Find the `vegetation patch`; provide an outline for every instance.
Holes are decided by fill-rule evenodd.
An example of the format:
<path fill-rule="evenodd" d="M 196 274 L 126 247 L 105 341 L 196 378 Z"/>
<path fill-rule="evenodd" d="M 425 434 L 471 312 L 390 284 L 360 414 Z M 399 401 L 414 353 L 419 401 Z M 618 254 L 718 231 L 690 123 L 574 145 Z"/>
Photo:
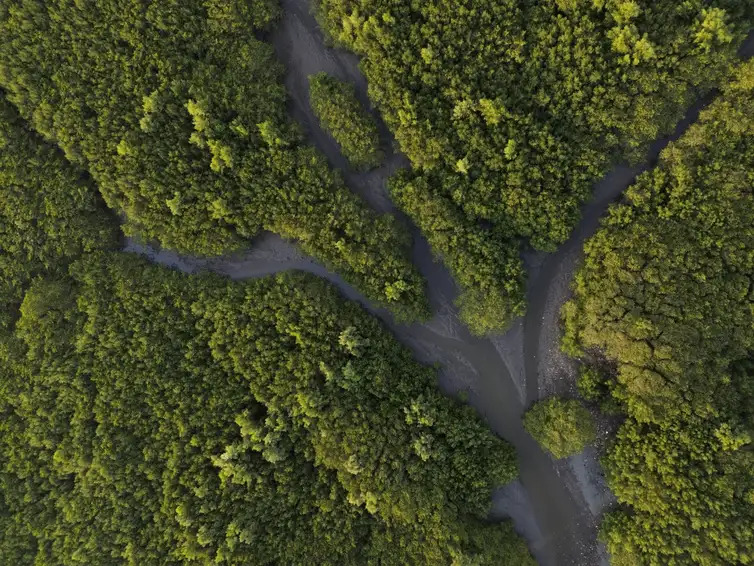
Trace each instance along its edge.
<path fill-rule="evenodd" d="M 377 126 L 375 120 L 361 105 L 357 98 L 353 85 L 335 78 L 325 73 L 319 73 L 309 77 L 310 103 L 323 128 L 332 135 L 339 145 L 343 154 L 355 169 L 367 170 L 378 166 L 383 160 Z"/>
<path fill-rule="evenodd" d="M 554 397 L 538 402 L 524 414 L 524 426 L 540 445 L 544 449 L 557 459 L 565 458 L 583 451 L 586 446 L 594 441 L 596 436 L 595 426 L 591 414 L 579 401 Z"/>
<path fill-rule="evenodd" d="M 409 259 L 410 236 L 389 216 L 378 216 L 330 170 L 324 157 L 304 143 L 300 130 L 286 115 L 286 94 L 281 81 L 282 70 L 270 45 L 255 38 L 270 27 L 279 11 L 274 2 L 264 0 L 168 0 L 148 5 L 110 0 L 72 4 L 66 0 L 52 0 L 43 4 L 15 1 L 0 9 L 0 85 L 31 126 L 63 150 L 69 160 L 91 173 L 109 207 L 125 214 L 124 232 L 178 251 L 201 255 L 217 255 L 238 249 L 263 229 L 297 241 L 303 250 L 339 273 L 372 300 L 393 310 L 403 320 L 422 318 L 429 315 L 423 280 Z"/>
<path fill-rule="evenodd" d="M 134 255 L 118 252 L 117 223 L 97 200 L 97 186 L 53 148 L 31 132 L 3 100 L 0 106 L 0 540 L 0 565 L 62 564 L 382 564 L 386 565 L 466 563 L 535 566 L 525 545 L 509 523 L 491 524 L 486 519 L 492 490 L 517 476 L 514 448 L 493 434 L 471 408 L 440 394 L 435 370 L 420 364 L 377 321 L 322 280 L 298 272 L 239 284 L 214 275 L 189 276 L 150 264 Z"/>
<path fill-rule="evenodd" d="M 579 219 L 581 205 L 590 197 L 592 186 L 617 159 L 642 159 L 650 142 L 673 129 L 690 103 L 725 77 L 741 41 L 754 22 L 754 4 L 745 0 L 574 0 L 527 2 L 504 0 L 431 0 L 420 2 L 386 0 L 318 0 L 318 18 L 333 41 L 360 54 L 371 97 L 414 169 L 390 184 L 394 199 L 424 231 L 435 253 L 444 260 L 462 287 L 459 304 L 464 321 L 485 313 L 474 330 L 481 332 L 500 331 L 522 312 L 525 299 L 522 268 L 518 256 L 522 240 L 539 250 L 552 251 L 566 240 Z"/>
<path fill-rule="evenodd" d="M 56 148 L 44 143 L 37 134 L 28 130 L 13 107 L 4 100 L 0 91 L 0 332 L 12 328 L 26 287 L 37 277 L 66 273 L 67 266 L 83 253 L 104 249 L 114 249 L 118 244 L 118 232 L 114 216 L 107 213 L 104 205 L 99 198 L 96 187 L 80 169 L 70 165 Z"/>
<path fill-rule="evenodd" d="M 5 564 L 98 564 L 103 556 L 125 556 L 131 563 L 440 564 L 465 561 L 480 564 L 535 564 L 510 524 L 486 523 L 492 489 L 512 480 L 517 473 L 513 448 L 493 434 L 472 409 L 444 396 L 436 389 L 436 371 L 421 365 L 380 324 L 355 304 L 343 300 L 329 284 L 310 275 L 291 274 L 240 284 L 211 276 L 187 277 L 124 253 L 88 256 L 72 265 L 70 278 L 36 280 L 25 294 L 16 330 L 0 339 L 0 411 L 5 415 L 0 426 L 0 538 Z"/>
<path fill-rule="evenodd" d="M 574 281 L 574 299 L 564 307 L 564 350 L 592 362 L 585 352 L 597 348 L 617 364 L 617 375 L 601 385 L 592 381 L 590 390 L 610 391 L 613 401 L 627 416 L 604 460 L 607 482 L 626 509 L 607 515 L 601 533 L 616 564 L 703 564 L 710 566 L 751 563 L 754 544 L 754 453 L 751 446 L 754 435 L 754 197 L 754 61 L 738 66 L 730 83 L 683 137 L 665 150 L 656 169 L 642 175 L 627 193 L 627 202 L 613 207 L 598 233 L 587 243 L 585 261 Z"/>

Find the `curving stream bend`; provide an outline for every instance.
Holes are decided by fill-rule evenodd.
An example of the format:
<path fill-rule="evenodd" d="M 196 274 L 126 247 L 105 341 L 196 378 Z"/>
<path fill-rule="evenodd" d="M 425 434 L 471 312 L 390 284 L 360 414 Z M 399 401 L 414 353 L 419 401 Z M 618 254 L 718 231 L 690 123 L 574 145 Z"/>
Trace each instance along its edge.
<path fill-rule="evenodd" d="M 430 301 L 435 315 L 427 324 L 397 325 L 388 312 L 367 302 L 353 287 L 279 237 L 267 232 L 257 238 L 248 252 L 212 260 L 188 257 L 128 241 L 124 250 L 145 255 L 154 261 L 190 273 L 207 269 L 237 280 L 262 277 L 291 269 L 307 271 L 331 281 L 348 298 L 357 301 L 386 324 L 394 334 L 422 362 L 440 365 L 440 385 L 445 392 L 468 391 L 470 404 L 485 418 L 492 430 L 516 447 L 521 478 L 494 493 L 491 519 L 511 518 L 541 566 L 594 566 L 608 563 L 603 549 L 596 542 L 598 517 L 613 500 L 602 478 L 594 449 L 558 463 L 544 453 L 521 426 L 523 410 L 540 397 L 568 391 L 572 386 L 573 364 L 559 353 L 559 310 L 569 293 L 569 285 L 585 240 L 594 233 L 607 206 L 618 198 L 640 173 L 652 166 L 667 143 L 684 133 L 710 98 L 692 107 L 672 137 L 654 143 L 644 167 L 619 166 L 595 186 L 594 199 L 583 208 L 582 220 L 568 241 L 555 254 L 528 253 L 525 258 L 529 272 L 527 316 L 503 335 L 483 339 L 472 336 L 458 319 L 453 301 L 458 292 L 451 276 L 434 258 L 424 237 L 412 226 L 414 237 L 413 260 L 427 281 Z M 333 139 L 320 128 L 308 105 L 308 76 L 322 70 L 355 84 L 360 101 L 369 107 L 366 81 L 359 71 L 356 55 L 325 47 L 321 32 L 310 12 L 309 0 L 280 0 L 285 14 L 270 38 L 279 59 L 285 64 L 290 114 L 301 124 L 310 142 L 324 153 L 333 167 L 343 170 L 346 184 L 379 212 L 392 212 L 407 221 L 393 206 L 385 189 L 386 180 L 396 169 L 409 165 L 404 156 L 389 152 L 382 167 L 366 173 L 352 173 Z M 381 122 L 383 147 L 392 147 L 390 134 Z M 749 37 L 741 54 L 751 55 L 754 51 L 754 36 Z"/>

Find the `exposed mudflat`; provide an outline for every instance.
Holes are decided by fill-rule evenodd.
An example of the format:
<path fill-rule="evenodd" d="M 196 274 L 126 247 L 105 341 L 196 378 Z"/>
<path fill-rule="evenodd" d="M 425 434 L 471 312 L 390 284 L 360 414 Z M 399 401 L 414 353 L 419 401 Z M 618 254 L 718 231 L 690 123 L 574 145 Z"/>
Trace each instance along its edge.
<path fill-rule="evenodd" d="M 472 336 L 458 319 L 453 302 L 458 290 L 446 269 L 434 259 L 425 239 L 411 226 L 415 238 L 413 260 L 427 280 L 434 317 L 428 324 L 396 325 L 389 313 L 373 306 L 339 276 L 301 253 L 294 245 L 266 232 L 254 240 L 249 251 L 228 257 L 209 259 L 191 258 L 128 241 L 125 250 L 146 255 L 154 261 L 190 273 L 206 269 L 238 280 L 261 277 L 292 269 L 308 271 L 331 281 L 347 298 L 358 301 L 379 318 L 422 362 L 440 364 L 439 384 L 445 392 L 468 391 L 469 402 L 484 417 L 493 431 L 513 444 L 518 454 L 521 479 L 497 490 L 492 498 L 491 519 L 510 518 L 541 566 L 592 566 L 608 563 L 603 549 L 596 542 L 597 521 L 613 499 L 601 475 L 595 448 L 586 450 L 583 454 L 558 462 L 544 453 L 522 427 L 521 414 L 535 400 L 553 394 L 572 391 L 574 364 L 559 352 L 559 310 L 569 295 L 569 286 L 585 240 L 594 233 L 608 205 L 617 199 L 641 171 L 652 165 L 668 140 L 661 140 L 653 146 L 645 166 L 632 168 L 620 165 L 595 186 L 594 199 L 583 208 L 583 218 L 570 239 L 553 255 L 527 253 L 526 260 L 530 275 L 528 290 L 529 308 L 527 316 L 504 335 L 483 339 Z M 307 0 L 280 0 L 285 15 L 270 39 L 286 69 L 285 81 L 290 97 L 290 113 L 301 125 L 309 141 L 325 154 L 331 165 L 343 171 L 347 185 L 381 213 L 395 210 L 385 188 L 387 179 L 398 168 L 408 164 L 404 157 L 392 151 L 390 136 L 381 124 L 386 160 L 384 166 L 367 173 L 351 173 L 334 140 L 320 128 L 308 105 L 308 76 L 322 70 L 353 83 L 363 103 L 368 106 L 365 78 L 359 73 L 357 56 L 326 47 Z M 694 121 L 705 100 L 692 108 L 673 137 L 677 137 Z M 746 54 L 754 52 L 754 37 L 746 43 Z M 601 429 L 602 441 L 609 431 Z"/>

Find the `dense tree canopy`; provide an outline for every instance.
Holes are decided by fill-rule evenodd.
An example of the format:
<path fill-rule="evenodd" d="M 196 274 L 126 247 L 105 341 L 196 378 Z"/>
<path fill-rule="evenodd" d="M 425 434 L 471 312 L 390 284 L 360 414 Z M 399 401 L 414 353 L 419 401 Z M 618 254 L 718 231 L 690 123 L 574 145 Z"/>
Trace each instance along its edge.
<path fill-rule="evenodd" d="M 734 79 L 691 129 L 663 152 L 658 168 L 642 175 L 627 193 L 627 202 L 612 208 L 601 230 L 586 244 L 586 258 L 574 284 L 575 298 L 565 306 L 565 350 L 580 356 L 598 349 L 617 363 L 617 370 L 600 391 L 618 401 L 628 416 L 605 460 L 607 478 L 618 499 L 632 510 L 609 516 L 603 530 L 615 564 L 686 565 L 719 566 L 754 563 L 754 450 L 754 223 L 754 61 L 739 67 Z M 589 389 L 601 395 L 593 382 Z"/>
<path fill-rule="evenodd" d="M 58 151 L 42 142 L 37 135 L 27 130 L 13 108 L 5 101 L 0 91 L 0 332 L 12 322 L 25 288 L 38 275 L 65 272 L 68 264 L 84 252 L 113 247 L 117 244 L 115 218 L 106 213 L 104 205 L 97 198 L 96 188 L 85 176 L 83 172 L 70 165 Z"/>
<path fill-rule="evenodd" d="M 460 301 L 467 320 L 480 310 L 489 313 L 482 330 L 498 330 L 521 311 L 524 293 L 518 256 L 519 239 L 525 238 L 537 249 L 552 251 L 565 240 L 578 219 L 580 204 L 589 197 L 592 183 L 606 172 L 614 155 L 641 157 L 648 142 L 671 129 L 693 98 L 723 77 L 743 36 L 754 19 L 754 4 L 744 0 L 558 0 L 531 2 L 512 0 L 431 0 L 417 3 L 404 0 L 318 0 L 319 19 L 334 41 L 363 55 L 362 68 L 369 82 L 369 93 L 416 170 L 397 179 L 391 187 L 397 201 L 425 231 L 436 253 L 443 257 L 469 296 Z M 503 247 L 504 253 L 488 252 Z"/>
<path fill-rule="evenodd" d="M 350 191 L 315 150 L 303 144 L 299 130 L 287 118 L 281 72 L 270 45 L 255 38 L 255 33 L 268 28 L 279 10 L 271 0 L 167 0 L 156 3 L 143 0 L 11 1 L 0 5 L 0 84 L 28 122 L 48 139 L 57 143 L 71 161 L 89 170 L 110 207 L 126 215 L 125 231 L 177 250 L 197 254 L 219 254 L 237 248 L 264 228 L 300 242 L 304 250 L 338 271 L 373 300 L 392 308 L 405 319 L 426 315 L 423 281 L 408 259 L 408 236 L 389 216 L 377 217 Z"/>
<path fill-rule="evenodd" d="M 380 149 L 379 134 L 375 120 L 361 105 L 356 97 L 355 88 L 349 83 L 341 81 L 325 73 L 309 76 L 310 100 L 313 111 L 320 121 L 324 129 L 330 133 L 340 146 L 341 150 L 352 166 L 358 169 L 368 169 L 378 166 L 382 161 L 383 155 Z"/>
<path fill-rule="evenodd" d="M 117 222 L 98 203 L 96 186 L 57 150 L 29 132 L 10 106 L 3 102 L 0 112 L 0 303 L 3 315 L 0 330 L 0 565 L 290 564 L 374 564 L 387 565 L 460 563 L 534 565 L 527 549 L 510 525 L 485 522 L 491 489 L 517 475 L 513 448 L 490 432 L 472 409 L 437 391 L 435 370 L 418 364 L 377 321 L 322 280 L 298 273 L 241 284 L 210 275 L 189 276 L 151 265 L 136 256 L 107 250 L 117 245 Z"/>
<path fill-rule="evenodd" d="M 553 397 L 538 402 L 525 413 L 523 421 L 526 429 L 544 449 L 557 459 L 564 458 L 579 453 L 589 444 L 594 441 L 596 436 L 594 423 L 591 415 L 587 409 L 577 400 Z"/>
<path fill-rule="evenodd" d="M 11 0 L 0 4 L 0 457 L 0 565 L 229 564 L 461 564 L 529 566 L 533 559 L 510 525 L 486 522 L 490 491 L 516 476 L 514 449 L 489 431 L 472 409 L 437 392 L 435 370 L 418 364 L 381 324 L 322 280 L 297 272 L 240 284 L 207 274 L 190 277 L 119 252 L 117 224 L 98 199 L 125 217 L 124 231 L 181 251 L 210 256 L 235 249 L 264 229 L 286 236 L 404 319 L 428 314 L 421 278 L 408 259 L 408 235 L 388 216 L 377 217 L 353 194 L 287 118 L 280 68 L 263 36 L 279 13 L 275 0 Z M 556 0 L 549 2 L 454 0 L 319 0 L 319 16 L 333 40 L 360 53 L 373 97 L 415 168 L 396 175 L 389 189 L 461 283 L 460 315 L 477 334 L 499 330 L 524 309 L 521 241 L 549 251 L 568 236 L 592 182 L 617 155 L 638 157 L 652 138 L 669 129 L 692 98 L 728 75 L 737 43 L 754 17 L 754 4 L 740 0 Z M 754 566 L 754 62 L 743 65 L 696 126 L 663 153 L 659 166 L 639 179 L 590 243 L 565 314 L 564 349 L 588 362 L 578 387 L 589 400 L 627 414 L 605 459 L 607 479 L 623 507 L 606 518 L 602 533 L 616 565 Z M 557 458 L 579 451 L 595 434 L 586 410 L 577 402 L 554 399 L 535 406 L 525 417 L 527 429 Z M 326 116 L 342 99 L 322 89 L 318 113 L 348 154 L 357 141 Z"/>
<path fill-rule="evenodd" d="M 15 333 L 1 341 L 2 386 L 0 392 L 3 512 L 0 516 L 4 564 L 159 564 L 203 563 L 238 564 L 426 564 L 431 563 L 534 564 L 509 525 L 484 524 L 492 488 L 517 474 L 512 448 L 491 433 L 471 409 L 443 396 L 436 388 L 434 370 L 420 365 L 376 321 L 355 304 L 343 301 L 329 284 L 310 275 L 290 274 L 238 285 L 212 276 L 190 277 L 149 264 L 128 254 L 92 255 L 72 265 L 72 278 L 36 280 L 26 294 Z"/>

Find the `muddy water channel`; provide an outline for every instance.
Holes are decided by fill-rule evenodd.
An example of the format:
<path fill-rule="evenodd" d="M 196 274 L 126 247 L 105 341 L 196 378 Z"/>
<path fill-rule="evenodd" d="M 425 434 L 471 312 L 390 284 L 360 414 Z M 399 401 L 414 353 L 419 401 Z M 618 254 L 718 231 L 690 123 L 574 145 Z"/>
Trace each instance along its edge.
<path fill-rule="evenodd" d="M 357 301 L 383 321 L 403 344 L 410 348 L 421 362 L 439 365 L 439 385 L 445 392 L 468 391 L 469 400 L 494 431 L 516 447 L 521 479 L 497 490 L 493 496 L 491 519 L 511 518 L 541 566 L 589 566 L 608 563 L 602 549 L 596 542 L 597 524 L 602 513 L 613 501 L 601 475 L 595 449 L 557 463 L 545 454 L 524 430 L 520 419 L 526 407 L 541 397 L 573 390 L 573 364 L 559 353 L 558 313 L 564 301 L 585 240 L 594 233 L 608 205 L 619 197 L 639 173 L 652 166 L 668 140 L 657 141 L 643 167 L 619 166 L 595 186 L 594 199 L 583 208 L 583 219 L 568 242 L 553 255 L 527 253 L 529 310 L 505 335 L 482 339 L 472 336 L 459 321 L 453 303 L 458 291 L 447 270 L 434 258 L 426 242 L 405 217 L 395 211 L 384 186 L 394 170 L 408 165 L 404 156 L 389 151 L 382 167 L 366 173 L 351 172 L 336 143 L 320 128 L 308 105 L 308 76 L 322 70 L 355 84 L 361 101 L 368 107 L 367 84 L 358 69 L 358 58 L 352 54 L 326 47 L 307 0 L 280 0 L 285 13 L 279 27 L 268 37 L 286 68 L 286 85 L 290 98 L 290 113 L 302 126 L 310 142 L 326 155 L 332 166 L 343 171 L 347 185 L 379 212 L 394 212 L 409 225 L 414 235 L 413 260 L 427 281 L 434 316 L 428 324 L 397 325 L 388 312 L 368 303 L 357 291 L 336 274 L 306 256 L 292 244 L 268 232 L 255 239 L 249 251 L 224 258 L 202 259 L 182 256 L 129 241 L 124 250 L 144 254 L 156 262 L 190 273 L 208 270 L 239 280 L 262 277 L 288 270 L 305 270 L 329 280 L 348 298 Z M 707 99 L 691 109 L 672 137 L 678 137 L 696 118 Z M 392 148 L 392 138 L 381 123 L 384 148 Z M 748 54 L 754 51 L 752 37 L 745 47 Z"/>

